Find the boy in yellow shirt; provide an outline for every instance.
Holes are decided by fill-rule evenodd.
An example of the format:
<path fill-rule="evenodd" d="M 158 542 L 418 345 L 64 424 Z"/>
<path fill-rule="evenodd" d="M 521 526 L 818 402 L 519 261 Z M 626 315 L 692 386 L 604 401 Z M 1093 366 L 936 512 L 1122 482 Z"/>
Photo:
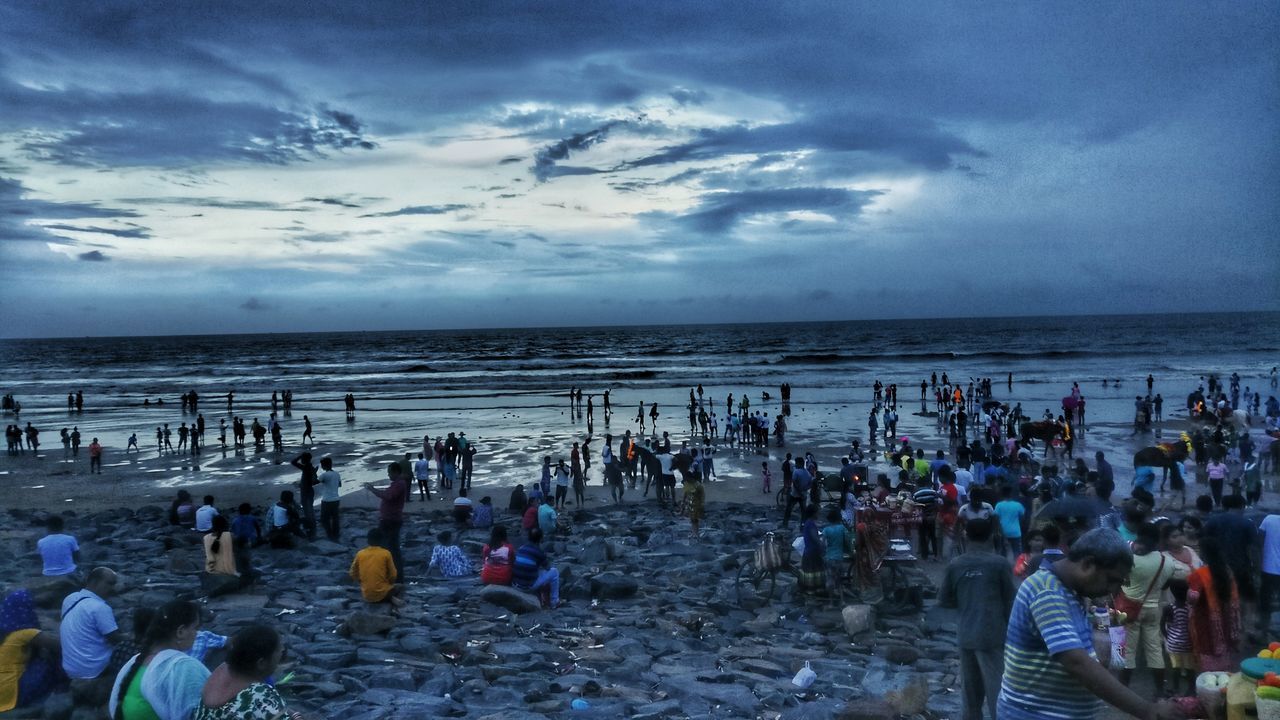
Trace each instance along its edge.
<path fill-rule="evenodd" d="M 398 597 L 401 587 L 396 585 L 397 573 L 390 551 L 385 548 L 385 538 L 380 528 L 373 528 L 368 532 L 367 539 L 368 546 L 356 554 L 350 569 L 350 576 L 360 584 L 362 596 L 366 602 L 373 603 L 388 602 L 396 607 L 403 605 L 403 601 Z"/>

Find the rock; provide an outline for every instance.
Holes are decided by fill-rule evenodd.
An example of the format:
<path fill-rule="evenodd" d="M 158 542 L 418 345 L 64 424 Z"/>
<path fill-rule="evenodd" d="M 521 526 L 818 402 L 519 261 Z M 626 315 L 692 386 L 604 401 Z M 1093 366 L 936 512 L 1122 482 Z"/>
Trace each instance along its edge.
<path fill-rule="evenodd" d="M 636 707 L 630 715 L 632 720 L 656 720 L 668 716 L 677 714 L 681 712 L 681 703 L 677 700 L 670 699 Z"/>
<path fill-rule="evenodd" d="M 886 694 L 885 698 L 898 714 L 907 715 L 915 715 L 924 711 L 928 702 L 929 690 L 926 680 L 920 675 L 912 675 L 900 690 L 890 692 Z"/>
<path fill-rule="evenodd" d="M 847 703 L 835 716 L 837 720 L 883 720 L 894 717 L 895 713 L 893 706 L 881 699 L 861 699 Z"/>
<path fill-rule="evenodd" d="M 605 600 L 624 600 L 635 595 L 640 588 L 640 583 L 636 579 L 621 573 L 603 573 L 591 578 L 591 596 Z"/>
<path fill-rule="evenodd" d="M 882 652 L 885 659 L 892 663 L 903 665 L 908 665 L 917 661 L 920 657 L 920 651 L 914 647 L 905 645 L 895 645 L 884 646 Z"/>
<path fill-rule="evenodd" d="M 349 616 L 342 626 L 346 633 L 352 635 L 369 635 L 386 633 L 397 625 L 397 619 L 388 615 L 377 614 L 361 611 L 356 611 Z"/>
<path fill-rule="evenodd" d="M 345 599 L 353 597 L 353 592 L 351 588 L 339 586 L 326 585 L 315 588 L 315 598 L 320 599 Z"/>
<path fill-rule="evenodd" d="M 846 606 L 841 614 L 845 631 L 852 637 L 872 629 L 875 622 L 874 608 L 868 604 Z"/>
<path fill-rule="evenodd" d="M 399 690 L 415 690 L 417 687 L 417 683 L 411 672 L 405 671 L 376 672 L 370 679 L 370 688 L 377 688 Z"/>
<path fill-rule="evenodd" d="M 541 610 L 541 604 L 537 597 L 508 586 L 494 585 L 483 585 L 477 593 L 480 600 L 493 604 L 515 613 L 522 614 L 537 612 Z"/>

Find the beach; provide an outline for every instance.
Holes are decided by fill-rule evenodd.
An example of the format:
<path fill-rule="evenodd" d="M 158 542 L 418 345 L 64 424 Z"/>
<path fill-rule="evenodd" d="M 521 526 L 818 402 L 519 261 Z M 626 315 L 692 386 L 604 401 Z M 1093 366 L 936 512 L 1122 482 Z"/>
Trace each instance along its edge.
<path fill-rule="evenodd" d="M 899 434 L 929 454 L 948 447 L 931 398 L 921 405 L 919 382 L 946 374 L 966 392 L 973 378 L 992 378 L 993 399 L 1037 420 L 1046 409 L 1057 414 L 1076 382 L 1087 401 L 1087 422 L 1077 433 L 1076 455 L 1090 460 L 1099 449 L 1122 469 L 1135 449 L 1177 437 L 1187 426 L 1184 399 L 1211 373 L 1241 373 L 1243 385 L 1269 393 L 1269 371 L 1280 354 L 1280 313 L 1252 313 L 1239 317 L 1212 315 L 702 326 L 528 330 L 0 341 L 0 387 L 24 404 L 20 418 L 5 414 L 5 423 L 32 423 L 41 430 L 39 454 L 0 458 L 0 487 L 12 507 L 90 510 L 167 499 L 176 488 L 265 505 L 297 479 L 288 462 L 302 451 L 333 458 L 349 502 L 370 502 L 360 484 L 385 478 L 385 463 L 422 451 L 422 439 L 462 431 L 477 448 L 474 481 L 477 492 L 503 497 L 517 484 L 537 481 L 542 457 L 568 460 L 572 443 L 591 439 L 592 467 L 587 470 L 589 503 L 603 499 L 599 461 L 605 434 L 638 433 L 636 406 L 659 404 L 659 433 L 668 432 L 675 448 L 685 441 L 701 447 L 702 433 L 689 433 L 688 394 L 701 383 L 703 405 L 724 426 L 726 396 L 750 398 L 750 412 L 780 413 L 780 384 L 792 386 L 787 447 L 760 452 L 717 443 L 712 499 L 761 503 L 759 463 L 767 461 L 776 476 L 785 453 L 813 453 L 821 468 L 834 471 L 856 437 L 866 451 L 873 382 L 899 385 Z M 283 452 L 223 449 L 217 441 L 219 419 L 269 422 L 272 392 L 293 391 L 293 407 L 274 406 L 286 440 Z M 201 455 L 157 453 L 155 430 L 167 423 L 174 430 L 198 417 L 181 409 L 180 394 L 196 390 L 206 429 Z M 1134 396 L 1147 394 L 1146 375 L 1164 398 L 1164 420 L 1149 433 L 1133 434 Z M 57 436 L 63 427 L 80 429 L 85 447 L 96 436 L 104 447 L 103 473 L 89 477 L 87 450 L 66 454 Z M 570 388 L 580 388 L 595 404 L 589 427 L 585 400 L 575 413 L 567 400 Z M 83 411 L 67 410 L 66 393 L 84 391 Z M 302 446 L 303 415 L 312 420 L 315 442 Z M 348 391 L 356 396 L 357 412 L 348 418 L 341 399 Z M 1222 334 L 1241 338 L 1231 346 L 1208 343 Z M 608 389 L 613 413 L 606 421 L 602 395 Z M 127 437 L 138 435 L 139 452 L 126 452 Z M 233 412 L 226 412 L 226 392 L 235 392 Z"/>
<path fill-rule="evenodd" d="M 884 572 L 856 597 L 837 601 L 801 594 L 788 582 L 768 597 L 738 579 L 752 548 L 783 521 L 773 493 L 762 492 L 760 465 L 768 462 L 778 491 L 784 454 L 813 454 L 822 471 L 833 472 L 859 439 L 871 474 L 897 475 L 867 429 L 875 382 L 897 385 L 898 441 L 954 461 L 954 450 L 931 395 L 947 374 L 967 396 L 971 379 L 991 378 L 991 400 L 1037 420 L 1046 409 L 1056 415 L 1075 384 L 1087 401 L 1087 421 L 1073 425 L 1075 455 L 1094 467 L 1094 453 L 1103 451 L 1116 468 L 1117 499 L 1130 494 L 1134 451 L 1192 430 L 1183 399 L 1209 374 L 1241 373 L 1241 385 L 1269 392 L 1271 347 L 1260 341 L 1233 354 L 1123 352 L 1140 325 L 1152 333 L 1167 320 L 1128 318 L 1095 328 L 1088 340 L 1098 352 L 1072 350 L 1081 323 L 1069 322 L 1039 339 L 1011 338 L 995 352 L 952 337 L 954 351 L 928 345 L 936 325 L 856 350 L 818 352 L 832 335 L 865 337 L 855 326 L 801 325 L 809 344 L 798 348 L 773 326 L 678 328 L 660 342 L 646 332 L 621 333 L 630 352 L 590 344 L 571 352 L 583 335 L 598 342 L 621 334 L 599 330 L 514 331 L 428 338 L 422 350 L 405 334 L 226 337 L 4 342 L 3 388 L 24 405 L 6 424 L 31 422 L 41 430 L 39 451 L 0 457 L 0 488 L 10 520 L 0 539 L 10 551 L 0 564 L 6 586 L 44 587 L 33 545 L 48 514 L 61 514 L 84 549 L 84 563 L 117 568 L 123 591 L 112 603 L 122 624 L 131 608 L 199 590 L 200 535 L 165 522 L 165 509 L 178 490 L 213 498 L 225 513 L 245 501 L 261 513 L 300 478 L 290 461 L 303 452 L 331 459 L 342 477 L 342 534 L 336 542 L 320 539 L 289 550 L 258 549 L 253 561 L 265 576 L 243 592 L 202 601 L 209 629 L 226 635 L 253 621 L 270 620 L 292 649 L 285 698 L 311 718 L 471 717 L 562 718 L 584 706 L 600 717 L 884 718 L 898 714 L 932 720 L 960 716 L 955 618 L 930 602 L 946 563 L 920 562 L 902 571 L 921 596 L 889 593 Z M 345 572 L 377 515 L 377 500 L 363 484 L 385 484 L 387 465 L 450 433 L 464 433 L 477 450 L 471 498 L 490 497 L 501 523 L 514 530 L 520 518 L 505 511 L 513 487 L 537 483 L 543 457 L 568 460 L 573 443 L 591 440 L 585 503 L 563 508 L 564 531 L 543 545 L 561 573 L 568 606 L 550 612 L 525 595 L 424 576 L 437 532 L 455 527 L 448 515 L 456 487 L 405 507 L 406 609 L 396 618 L 364 603 Z M 716 437 L 703 532 L 693 541 L 688 523 L 636 489 L 615 505 L 603 483 L 600 457 L 606 434 L 639 433 L 637 406 L 645 404 L 646 439 L 704 449 L 701 431 L 690 432 L 687 407 L 692 391 L 695 405 L 724 417 L 729 393 L 772 417 L 789 410 L 785 446 L 754 447 Z M 268 423 L 273 410 L 282 428 L 283 448 L 221 446 L 219 420 Z M 154 428 L 196 423 L 203 414 L 206 429 L 200 453 L 158 451 Z M 1148 393 L 1165 397 L 1162 419 L 1148 429 L 1134 429 L 1134 395 Z M 464 529 L 458 543 L 475 563 L 486 533 Z M 43 622 L 54 627 L 59 589 L 43 589 Z M 102 473 L 90 473 L 88 445 L 96 437 L 104 444 Z M 83 437 L 79 454 L 62 448 L 60 428 L 77 428 Z M 1033 329 L 1035 321 L 971 322 L 973 328 Z M 48 717 L 68 717 L 73 709 L 65 694 L 50 701 Z M 790 682 L 807 661 L 818 677 L 808 689 Z M 1176 515 L 1182 498 L 1161 492 L 1156 507 Z M 84 391 L 84 408 L 67 407 L 67 392 Z M 198 392 L 198 407 L 183 412 L 181 394 Z M 312 423 L 314 440 L 302 443 L 304 416 Z M 569 388 L 582 388 L 584 401 L 570 404 Z M 138 433 L 138 451 L 125 450 L 130 433 Z M 660 407 L 656 434 L 647 411 Z M 976 411 L 967 441 L 979 437 Z M 1188 499 L 1205 491 L 1192 482 Z"/>

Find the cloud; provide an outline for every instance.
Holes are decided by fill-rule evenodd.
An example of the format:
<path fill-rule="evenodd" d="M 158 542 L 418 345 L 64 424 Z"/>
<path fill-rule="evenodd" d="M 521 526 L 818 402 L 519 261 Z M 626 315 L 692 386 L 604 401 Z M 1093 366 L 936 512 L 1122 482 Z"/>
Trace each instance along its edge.
<path fill-rule="evenodd" d="M 200 197 L 166 196 L 157 196 L 153 197 L 136 197 L 120 198 L 121 203 L 132 205 L 169 205 L 237 210 L 277 211 L 282 212 L 309 212 L 312 208 L 300 207 L 291 204 L 260 200 L 228 199 L 214 196 Z"/>
<path fill-rule="evenodd" d="M 103 262 L 111 259 L 107 255 L 97 250 L 87 252 L 78 254 L 78 259 L 82 261 L 97 262 Z"/>
<path fill-rule="evenodd" d="M 362 218 L 380 218 L 416 215 L 439 215 L 471 208 L 471 205 L 463 204 L 445 204 L 443 205 L 425 205 L 404 207 L 393 211 L 365 214 L 358 216 Z"/>
<path fill-rule="evenodd" d="M 82 233 L 92 233 L 103 234 L 121 238 L 142 239 L 150 238 L 151 234 L 148 229 L 140 227 L 133 227 L 125 229 L 94 226 L 80 226 L 65 224 L 49 224 L 41 226 L 47 230 L 51 230 Z"/>
<path fill-rule="evenodd" d="M 911 164 L 931 170 L 941 170 L 950 167 L 954 155 L 985 156 L 983 152 L 953 134 L 940 130 L 934 122 L 917 118 L 867 115 L 830 114 L 793 122 L 754 126 L 744 124 L 700 130 L 693 140 L 664 148 L 658 152 L 623 164 L 620 169 L 630 169 L 692 161 L 703 161 L 737 154 L 761 154 L 808 150 L 832 152 L 852 152 L 859 151 L 889 155 Z"/>
<path fill-rule="evenodd" d="M 302 201 L 347 208 L 358 208 L 362 206 L 344 199 L 332 197 L 307 197 Z"/>
<path fill-rule="evenodd" d="M 0 129 L 18 133 L 21 151 L 31 159 L 64 165 L 91 166 L 184 168 L 196 163 L 243 161 L 279 165 L 327 156 L 328 151 L 377 148 L 376 143 L 365 135 L 362 124 L 349 113 L 318 106 L 289 110 L 243 100 L 214 100 L 183 91 L 164 89 L 114 92 L 91 90 L 75 86 L 38 89 L 17 84 L 0 75 L 0 106 L 7 108 L 0 120 Z M 31 126 L 39 126 L 39 132 L 28 131 Z"/>
<path fill-rule="evenodd" d="M 138 213 L 131 210 L 107 207 L 93 202 L 59 202 L 30 197 L 29 190 L 17 179 L 0 177 L 0 243 L 11 241 L 47 241 L 56 239 L 63 243 L 67 242 L 32 221 L 90 218 L 127 218 L 138 217 Z"/>
<path fill-rule="evenodd" d="M 860 191 L 835 188 L 802 187 L 738 192 L 717 192 L 704 194 L 695 211 L 675 218 L 675 222 L 691 230 L 706 234 L 721 234 L 733 228 L 744 218 L 757 215 L 806 210 L 828 214 L 839 219 L 845 219 L 857 216 L 865 206 L 882 193 L 874 190 Z"/>
<path fill-rule="evenodd" d="M 541 149 L 535 155 L 535 161 L 531 171 L 540 183 L 556 176 L 596 174 L 604 171 L 588 168 L 556 166 L 558 162 L 567 159 L 571 153 L 585 150 L 604 141 L 612 129 L 625 123 L 623 121 L 611 121 L 588 131 L 575 134 Z"/>
<path fill-rule="evenodd" d="M 255 312 L 267 311 L 272 307 L 255 296 L 251 296 L 244 302 L 239 305 L 239 308 L 246 311 Z"/>

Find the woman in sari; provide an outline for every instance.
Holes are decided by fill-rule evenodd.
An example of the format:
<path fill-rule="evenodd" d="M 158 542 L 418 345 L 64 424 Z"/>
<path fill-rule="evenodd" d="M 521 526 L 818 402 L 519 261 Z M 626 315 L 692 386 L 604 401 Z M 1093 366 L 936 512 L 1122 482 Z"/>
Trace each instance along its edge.
<path fill-rule="evenodd" d="M 18 708 L 36 705 L 67 681 L 61 670 L 59 638 L 57 634 L 40 630 L 31 594 L 25 588 L 8 593 L 0 607 L 0 713 Z"/>
<path fill-rule="evenodd" d="M 819 508 L 817 504 L 810 504 L 805 510 L 802 528 L 804 543 L 804 550 L 801 558 L 799 583 L 801 590 L 820 590 L 824 588 L 826 583 L 824 549 L 816 521 Z"/>
<path fill-rule="evenodd" d="M 1241 639 L 1241 611 L 1237 585 L 1219 542 L 1215 537 L 1207 536 L 1201 539 L 1201 556 L 1206 564 L 1195 571 L 1188 578 L 1188 602 L 1190 606 L 1190 627 L 1193 650 L 1200 672 L 1217 671 L 1230 671 L 1235 668 L 1239 658 L 1237 650 Z"/>

